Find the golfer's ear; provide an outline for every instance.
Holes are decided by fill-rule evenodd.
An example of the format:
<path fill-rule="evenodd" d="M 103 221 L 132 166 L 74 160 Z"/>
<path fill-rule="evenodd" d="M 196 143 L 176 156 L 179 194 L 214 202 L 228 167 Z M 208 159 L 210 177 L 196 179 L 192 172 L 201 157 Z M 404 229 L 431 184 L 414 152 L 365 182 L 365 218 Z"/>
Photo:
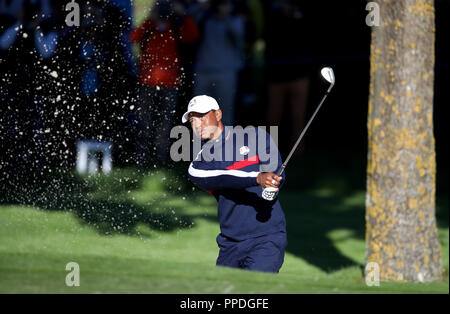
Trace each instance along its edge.
<path fill-rule="evenodd" d="M 219 121 L 221 121 L 222 117 L 222 111 L 219 109 L 215 111 L 216 120 Z"/>

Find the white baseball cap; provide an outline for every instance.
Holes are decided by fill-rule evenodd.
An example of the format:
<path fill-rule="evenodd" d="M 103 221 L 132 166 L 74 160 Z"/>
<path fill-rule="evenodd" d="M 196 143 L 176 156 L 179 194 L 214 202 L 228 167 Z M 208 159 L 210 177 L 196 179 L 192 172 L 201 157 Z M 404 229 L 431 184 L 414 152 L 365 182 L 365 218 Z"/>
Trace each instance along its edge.
<path fill-rule="evenodd" d="M 213 98 L 209 96 L 205 95 L 199 95 L 201 96 L 196 96 L 190 100 L 190 101 L 187 108 L 187 112 L 184 113 L 182 117 L 182 123 L 186 123 L 189 120 L 188 116 L 190 112 L 206 113 L 210 111 L 211 110 L 218 110 L 220 109 L 218 104 L 216 100 Z"/>

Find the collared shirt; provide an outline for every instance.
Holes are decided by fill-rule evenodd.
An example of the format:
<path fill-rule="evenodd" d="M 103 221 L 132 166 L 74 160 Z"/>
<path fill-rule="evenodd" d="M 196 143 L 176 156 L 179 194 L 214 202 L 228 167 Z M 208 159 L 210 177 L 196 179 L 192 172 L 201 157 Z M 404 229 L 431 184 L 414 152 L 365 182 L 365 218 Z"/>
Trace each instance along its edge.
<path fill-rule="evenodd" d="M 222 235 L 238 241 L 279 232 L 286 232 L 286 224 L 284 215 L 279 200 L 268 201 L 262 198 L 263 188 L 256 182 L 259 172 L 276 172 L 282 165 L 281 157 L 277 148 L 270 135 L 264 130 L 260 128 L 233 128 L 225 127 L 219 138 L 206 142 L 194 161 L 190 165 L 188 172 L 190 180 L 196 185 L 213 195 L 218 202 L 218 216 Z M 285 180 L 285 176 L 283 172 L 280 189 Z"/>

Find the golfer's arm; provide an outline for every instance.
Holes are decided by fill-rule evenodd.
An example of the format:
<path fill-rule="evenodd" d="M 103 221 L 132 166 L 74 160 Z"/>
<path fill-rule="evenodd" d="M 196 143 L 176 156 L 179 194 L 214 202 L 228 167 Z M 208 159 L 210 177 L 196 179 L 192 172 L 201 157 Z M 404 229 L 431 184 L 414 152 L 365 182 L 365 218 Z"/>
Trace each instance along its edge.
<path fill-rule="evenodd" d="M 258 185 L 257 180 L 258 172 L 247 172 L 239 170 L 230 170 L 222 169 L 218 170 L 214 169 L 201 169 L 201 163 L 191 163 L 189 170 L 189 177 L 192 182 L 199 187 L 205 190 L 235 189 L 243 189 L 249 187 Z"/>
<path fill-rule="evenodd" d="M 260 172 L 272 172 L 277 174 L 279 170 L 282 166 L 282 159 L 276 144 L 273 140 L 269 133 L 266 133 L 266 153 L 263 155 L 259 155 L 260 163 Z M 280 190 L 284 184 L 285 180 L 285 172 L 284 171 L 281 176 L 282 178 L 278 187 Z"/>

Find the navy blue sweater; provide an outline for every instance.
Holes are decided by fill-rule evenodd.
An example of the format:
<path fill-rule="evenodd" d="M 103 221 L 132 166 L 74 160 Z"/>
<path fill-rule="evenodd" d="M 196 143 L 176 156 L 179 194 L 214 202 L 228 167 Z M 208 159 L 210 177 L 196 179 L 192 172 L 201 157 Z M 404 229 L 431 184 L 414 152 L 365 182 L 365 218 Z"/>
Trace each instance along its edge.
<path fill-rule="evenodd" d="M 233 129 L 226 127 L 219 138 L 205 143 L 194 161 L 189 165 L 189 178 L 196 185 L 214 195 L 218 202 L 218 216 L 222 235 L 238 241 L 279 232 L 286 232 L 286 226 L 285 217 L 278 199 L 267 201 L 262 198 L 262 188 L 257 182 L 257 176 L 259 172 L 277 172 L 283 163 L 277 147 L 269 134 L 264 130 L 260 128 Z M 284 172 L 279 188 L 283 185 L 285 178 Z"/>

